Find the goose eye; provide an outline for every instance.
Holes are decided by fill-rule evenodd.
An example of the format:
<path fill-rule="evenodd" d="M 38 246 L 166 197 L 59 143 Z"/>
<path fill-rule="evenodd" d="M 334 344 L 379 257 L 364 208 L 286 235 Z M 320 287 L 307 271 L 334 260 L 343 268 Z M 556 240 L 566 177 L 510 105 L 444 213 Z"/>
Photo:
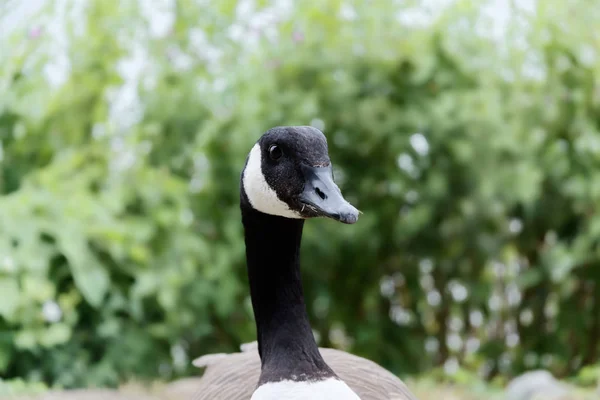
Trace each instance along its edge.
<path fill-rule="evenodd" d="M 276 160 L 280 159 L 283 155 L 283 153 L 280 147 L 276 145 L 271 145 L 269 148 L 269 155 L 271 159 Z"/>

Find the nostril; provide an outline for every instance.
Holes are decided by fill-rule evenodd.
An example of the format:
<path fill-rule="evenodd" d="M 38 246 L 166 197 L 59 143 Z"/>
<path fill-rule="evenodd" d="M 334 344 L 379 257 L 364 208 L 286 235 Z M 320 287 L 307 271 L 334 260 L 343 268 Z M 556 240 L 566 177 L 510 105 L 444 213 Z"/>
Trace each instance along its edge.
<path fill-rule="evenodd" d="M 319 197 L 323 200 L 325 200 L 327 198 L 326 194 L 317 187 L 316 189 L 315 187 L 315 190 Z"/>

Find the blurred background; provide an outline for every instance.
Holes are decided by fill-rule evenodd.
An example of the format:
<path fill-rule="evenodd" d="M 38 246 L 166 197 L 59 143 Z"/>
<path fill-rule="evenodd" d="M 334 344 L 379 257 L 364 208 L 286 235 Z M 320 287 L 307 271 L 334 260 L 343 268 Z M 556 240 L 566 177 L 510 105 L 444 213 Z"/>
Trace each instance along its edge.
<path fill-rule="evenodd" d="M 600 6 L 586 1 L 330 0 L 319 2 L 283 0 L 32 1 L 5 0 L 0 9 L 0 370 L 1 382 L 69 388 L 96 386 L 113 387 L 139 378 L 165 381 L 202 374 L 190 362 L 205 353 L 237 351 L 241 343 L 256 340 L 248 289 L 238 200 L 239 176 L 249 149 L 264 131 L 276 125 L 311 125 L 326 132 L 337 180 L 348 199 L 364 212 L 358 224 L 342 228 L 330 221 L 316 220 L 306 225 L 302 252 L 304 284 L 311 321 L 321 346 L 340 348 L 371 359 L 418 386 L 422 381 L 497 389 L 525 371 L 542 369 L 581 387 L 594 387 L 600 377 L 600 35 L 594 27 L 600 19 Z"/>

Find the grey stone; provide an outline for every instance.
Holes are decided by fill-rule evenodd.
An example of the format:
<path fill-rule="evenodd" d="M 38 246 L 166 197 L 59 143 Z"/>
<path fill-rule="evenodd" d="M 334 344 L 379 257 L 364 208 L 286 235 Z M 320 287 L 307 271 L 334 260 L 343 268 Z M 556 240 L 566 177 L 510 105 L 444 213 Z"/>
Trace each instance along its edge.
<path fill-rule="evenodd" d="M 535 370 L 523 374 L 513 379 L 508 385 L 506 391 L 506 400 L 537 400 L 541 399 L 548 400 L 559 400 L 570 393 L 568 386 L 555 379 L 550 372 L 543 370 Z"/>

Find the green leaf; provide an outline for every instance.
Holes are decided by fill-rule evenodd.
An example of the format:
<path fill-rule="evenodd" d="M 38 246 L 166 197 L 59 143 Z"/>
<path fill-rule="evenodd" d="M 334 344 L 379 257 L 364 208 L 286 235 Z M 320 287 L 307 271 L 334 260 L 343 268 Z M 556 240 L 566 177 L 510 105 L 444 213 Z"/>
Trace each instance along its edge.
<path fill-rule="evenodd" d="M 58 244 L 61 250 L 67 259 L 77 287 L 81 292 L 88 303 L 95 307 L 99 307 L 109 289 L 110 281 L 108 274 L 92 252 L 86 240 L 85 231 L 77 229 L 74 224 L 68 224 L 58 229 Z"/>
<path fill-rule="evenodd" d="M 35 331 L 31 330 L 24 330 L 19 332 L 18 332 L 15 338 L 15 344 L 17 348 L 30 350 L 36 346 L 37 342 L 36 335 Z"/>
<path fill-rule="evenodd" d="M 68 324 L 64 323 L 56 323 L 51 325 L 39 335 L 39 343 L 46 347 L 52 347 L 66 342 L 70 339 L 71 335 L 71 328 Z"/>
<path fill-rule="evenodd" d="M 13 349 L 13 344 L 10 342 L 4 343 L 6 342 L 0 342 L 0 372 L 4 374 L 4 371 L 5 373 L 7 367 L 11 361 Z"/>
<path fill-rule="evenodd" d="M 538 284 L 542 281 L 543 276 L 541 271 L 537 268 L 531 268 L 521 273 L 517 278 L 517 282 L 522 289 L 526 289 L 534 286 Z"/>
<path fill-rule="evenodd" d="M 1 295 L 0 306 L 0 315 L 8 320 L 12 320 L 17 309 L 19 305 L 20 299 L 20 292 L 18 283 L 15 278 L 9 277 L 0 277 L 0 291 Z"/>

